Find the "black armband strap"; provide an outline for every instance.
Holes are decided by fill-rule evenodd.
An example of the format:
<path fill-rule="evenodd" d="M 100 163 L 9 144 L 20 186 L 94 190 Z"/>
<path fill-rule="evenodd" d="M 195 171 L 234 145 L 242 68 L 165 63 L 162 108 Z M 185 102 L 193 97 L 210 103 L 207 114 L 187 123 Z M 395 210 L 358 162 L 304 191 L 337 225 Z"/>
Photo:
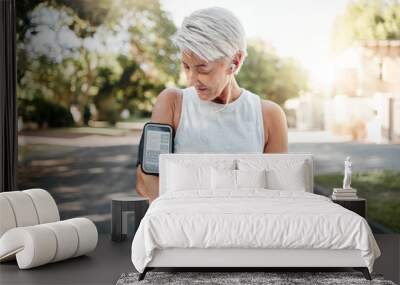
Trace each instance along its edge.
<path fill-rule="evenodd" d="M 144 149 L 144 141 L 145 135 L 146 125 L 149 123 L 146 123 L 143 129 L 141 136 L 139 145 L 138 154 L 136 165 L 136 168 L 140 165 L 142 172 L 148 175 L 160 176 L 159 175 L 159 173 L 155 173 L 147 172 L 143 169 Z M 163 126 L 168 125 L 172 131 L 171 145 L 172 149 L 172 153 L 173 153 L 174 147 L 174 140 L 175 132 L 171 125 L 167 124 L 155 123 L 150 123 L 153 125 L 159 125 Z"/>
<path fill-rule="evenodd" d="M 138 152 L 138 154 L 136 166 L 137 168 L 140 165 L 142 165 L 143 154 L 144 142 L 144 131 L 143 129 L 142 134 L 140 140 Z"/>

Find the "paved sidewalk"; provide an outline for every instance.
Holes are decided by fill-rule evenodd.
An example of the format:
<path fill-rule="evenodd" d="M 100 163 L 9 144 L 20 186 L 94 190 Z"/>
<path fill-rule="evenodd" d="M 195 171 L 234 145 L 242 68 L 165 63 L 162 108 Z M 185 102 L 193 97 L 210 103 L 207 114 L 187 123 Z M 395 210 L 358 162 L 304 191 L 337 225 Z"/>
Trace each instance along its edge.
<path fill-rule="evenodd" d="M 51 132 L 40 132 L 38 136 L 33 132 L 25 134 L 19 136 L 21 143 L 38 144 L 48 144 L 72 146 L 80 146 L 84 147 L 89 146 L 127 145 L 139 143 L 140 137 L 143 130 L 139 128 L 124 131 L 114 131 L 112 135 L 103 135 L 98 133 L 74 133 L 76 134 L 67 133 L 63 136 L 58 133 L 53 135 Z M 327 131 L 303 131 L 289 130 L 288 135 L 289 143 L 328 143 L 351 142 L 351 136 L 337 136 Z"/>
<path fill-rule="evenodd" d="M 327 143 L 346 142 L 350 142 L 351 140 L 351 136 L 340 136 L 334 135 L 330 132 L 328 131 L 305 131 L 289 130 L 288 133 L 288 139 L 289 143 Z"/>
<path fill-rule="evenodd" d="M 140 141 L 140 137 L 141 133 L 128 136 L 113 136 L 113 137 L 97 135 L 89 135 L 81 137 L 71 138 L 60 138 L 37 136 L 19 136 L 19 145 L 30 144 L 42 144 L 63 146 L 84 147 L 101 147 L 108 146 L 131 145 L 137 145 Z"/>

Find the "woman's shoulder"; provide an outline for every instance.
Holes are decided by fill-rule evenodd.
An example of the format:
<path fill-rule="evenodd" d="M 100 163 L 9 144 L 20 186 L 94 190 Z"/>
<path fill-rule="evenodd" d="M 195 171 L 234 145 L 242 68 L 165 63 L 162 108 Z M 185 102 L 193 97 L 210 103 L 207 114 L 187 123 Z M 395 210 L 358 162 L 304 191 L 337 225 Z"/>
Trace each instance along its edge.
<path fill-rule="evenodd" d="M 249 92 L 255 96 L 259 97 L 259 98 L 261 104 L 261 108 L 264 126 L 264 130 L 267 138 L 270 130 L 275 128 L 278 125 L 282 125 L 286 124 L 286 116 L 283 109 L 280 105 L 273 101 L 266 99 L 260 98 L 262 97 L 252 92 Z"/>
<path fill-rule="evenodd" d="M 160 123 L 168 123 L 172 125 L 176 131 L 178 125 L 180 114 L 182 98 L 183 94 L 183 90 L 175 87 L 168 87 L 161 91 L 157 97 L 155 105 L 153 109 L 152 119 L 160 121 Z"/>
<path fill-rule="evenodd" d="M 262 118 L 263 116 L 264 137 L 265 141 L 264 152 L 287 152 L 287 121 L 285 113 L 282 107 L 277 103 L 267 99 L 262 99 L 260 96 L 252 93 L 259 98 L 261 104 Z M 272 138 L 270 134 L 274 134 Z"/>
<path fill-rule="evenodd" d="M 284 112 L 281 106 L 278 104 L 270 100 L 260 98 L 262 109 L 266 114 L 274 116 L 281 115 L 284 113 Z"/>
<path fill-rule="evenodd" d="M 287 133 L 287 121 L 285 113 L 280 105 L 270 100 L 265 99 L 261 99 L 261 102 L 263 118 L 265 138 L 265 142 L 269 141 L 269 133 Z"/>
<path fill-rule="evenodd" d="M 157 98 L 158 101 L 158 97 L 159 98 L 164 101 L 173 102 L 182 95 L 183 92 L 182 89 L 181 89 L 174 87 L 168 87 L 161 91 Z"/>
<path fill-rule="evenodd" d="M 179 106 L 182 99 L 183 94 L 183 90 L 175 87 L 169 87 L 167 88 L 166 88 L 162 91 L 160 93 L 157 97 L 156 103 L 163 105 L 167 108 L 174 110 L 172 111 L 176 110 L 178 106 Z"/>
<path fill-rule="evenodd" d="M 270 100 L 261 98 L 261 96 L 251 91 L 246 89 L 247 93 L 248 93 L 255 98 L 259 98 L 261 105 L 261 107 L 264 118 L 273 116 L 272 117 L 280 116 L 285 113 L 284 112 L 281 106 L 278 104 Z"/>

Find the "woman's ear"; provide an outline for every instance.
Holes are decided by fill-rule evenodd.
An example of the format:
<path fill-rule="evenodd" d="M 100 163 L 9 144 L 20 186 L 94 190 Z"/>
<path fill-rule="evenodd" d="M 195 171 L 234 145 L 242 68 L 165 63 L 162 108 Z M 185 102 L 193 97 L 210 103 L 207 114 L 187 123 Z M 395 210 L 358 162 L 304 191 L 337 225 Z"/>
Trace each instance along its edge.
<path fill-rule="evenodd" d="M 235 73 L 237 69 L 238 69 L 241 62 L 243 58 L 243 53 L 240 51 L 233 56 L 233 57 L 229 67 L 231 72 L 234 73 Z"/>
<path fill-rule="evenodd" d="M 233 58 L 232 65 L 233 63 L 236 67 L 235 70 L 235 74 L 236 72 L 239 68 L 241 64 L 242 64 L 244 59 L 244 55 L 243 51 L 240 51 L 236 53 Z"/>

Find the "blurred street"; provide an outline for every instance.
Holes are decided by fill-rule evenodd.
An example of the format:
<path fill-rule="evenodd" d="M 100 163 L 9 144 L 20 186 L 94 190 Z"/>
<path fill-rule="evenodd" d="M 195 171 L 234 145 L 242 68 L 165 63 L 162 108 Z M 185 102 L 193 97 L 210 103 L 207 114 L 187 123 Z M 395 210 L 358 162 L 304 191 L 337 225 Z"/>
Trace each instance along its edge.
<path fill-rule="evenodd" d="M 91 218 L 96 224 L 100 232 L 110 232 L 110 205 L 112 197 L 129 194 L 137 195 L 135 188 L 136 179 L 135 169 L 138 147 L 141 131 L 125 131 L 100 134 L 88 133 L 64 133 L 58 131 L 54 133 L 48 131 L 43 133 L 25 133 L 19 136 L 18 188 L 22 190 L 29 188 L 44 188 L 50 192 L 56 200 L 62 219 L 83 216 Z M 400 159 L 400 145 L 390 144 L 366 144 L 347 141 L 343 138 L 335 138 L 327 133 L 321 132 L 289 132 L 289 153 L 312 153 L 315 159 L 314 168 L 316 175 L 326 173 L 343 171 L 343 163 L 347 155 L 352 157 L 354 172 L 375 169 L 381 169 L 400 170 Z"/>

